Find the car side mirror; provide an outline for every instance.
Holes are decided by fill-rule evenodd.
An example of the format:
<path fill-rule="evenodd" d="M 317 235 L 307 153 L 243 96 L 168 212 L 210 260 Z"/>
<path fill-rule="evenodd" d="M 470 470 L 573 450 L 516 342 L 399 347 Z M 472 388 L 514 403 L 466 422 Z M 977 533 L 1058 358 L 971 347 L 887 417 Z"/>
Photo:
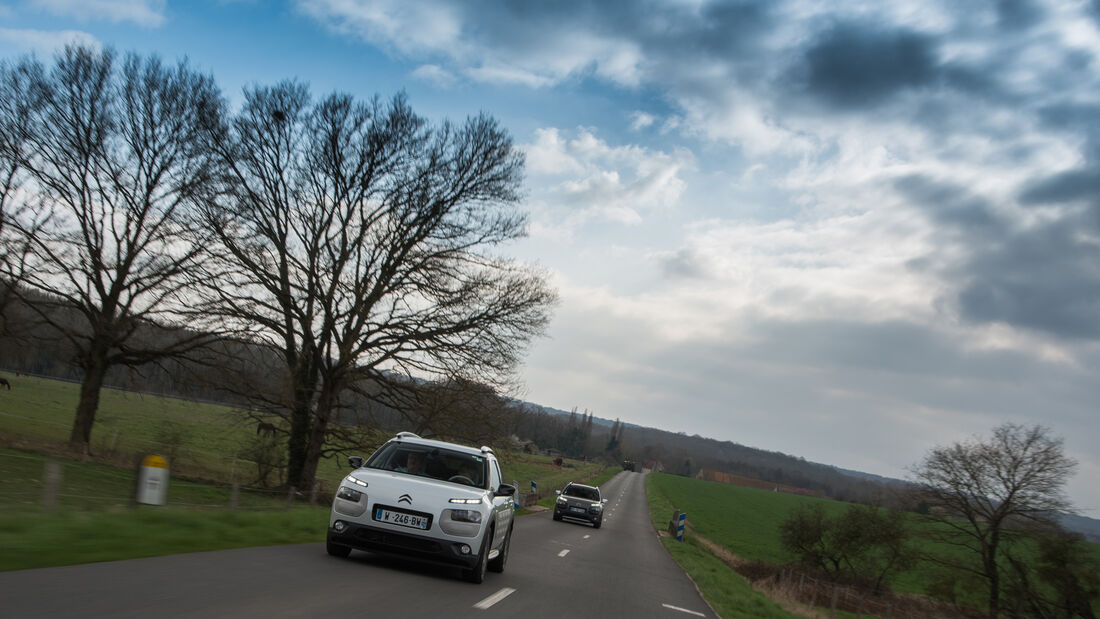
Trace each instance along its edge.
<path fill-rule="evenodd" d="M 363 463 L 363 458 L 358 456 L 352 456 L 348 457 L 349 464 L 352 469 L 357 469 L 362 467 Z"/>
<path fill-rule="evenodd" d="M 561 490 L 555 490 L 555 493 L 556 495 L 560 495 L 561 494 Z"/>
<path fill-rule="evenodd" d="M 499 487 L 494 493 L 495 496 L 513 496 L 516 492 L 516 487 L 509 484 L 502 483 Z"/>

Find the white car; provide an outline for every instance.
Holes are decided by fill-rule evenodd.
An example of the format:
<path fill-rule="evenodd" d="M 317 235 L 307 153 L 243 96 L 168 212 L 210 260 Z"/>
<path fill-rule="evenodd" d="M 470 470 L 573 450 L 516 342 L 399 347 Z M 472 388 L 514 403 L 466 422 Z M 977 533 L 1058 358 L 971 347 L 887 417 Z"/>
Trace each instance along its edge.
<path fill-rule="evenodd" d="M 507 561 L 515 509 L 514 502 L 515 487 L 504 483 L 497 458 L 490 447 L 473 448 L 445 442 L 423 439 L 412 433 L 402 432 L 379 448 L 365 463 L 358 457 L 348 458 L 354 470 L 341 483 L 333 502 L 327 537 L 327 552 L 332 556 L 347 557 L 353 549 L 392 554 L 461 567 L 466 580 L 481 584 L 487 570 L 502 572 Z"/>

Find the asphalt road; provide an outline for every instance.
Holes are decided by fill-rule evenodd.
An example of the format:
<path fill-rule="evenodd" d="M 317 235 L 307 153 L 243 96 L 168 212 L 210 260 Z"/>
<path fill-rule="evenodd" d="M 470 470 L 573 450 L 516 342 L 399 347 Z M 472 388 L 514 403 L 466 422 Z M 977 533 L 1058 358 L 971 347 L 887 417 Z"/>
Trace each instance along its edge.
<path fill-rule="evenodd" d="M 585 524 L 552 521 L 549 511 L 517 518 L 505 573 L 489 573 L 481 586 L 464 582 L 456 570 L 354 551 L 347 560 L 327 556 L 322 543 L 252 548 L 0 573 L 0 617 L 321 617 L 527 617 L 653 617 L 670 618 L 715 617 L 692 583 L 661 546 L 649 521 L 642 473 L 622 473 L 601 488 L 608 501 L 603 525 L 599 531 Z"/>

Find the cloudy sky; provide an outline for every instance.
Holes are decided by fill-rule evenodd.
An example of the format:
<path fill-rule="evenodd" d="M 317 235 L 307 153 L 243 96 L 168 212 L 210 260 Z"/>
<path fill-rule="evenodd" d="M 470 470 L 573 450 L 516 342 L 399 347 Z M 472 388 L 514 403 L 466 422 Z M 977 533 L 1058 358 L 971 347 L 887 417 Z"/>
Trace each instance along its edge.
<path fill-rule="evenodd" d="M 508 251 L 549 271 L 562 297 L 547 337 L 533 346 L 522 374 L 530 401 L 801 456 L 809 460 L 901 478 L 931 447 L 984 434 L 1003 421 L 1047 424 L 1080 464 L 1069 493 L 1085 514 L 1100 518 L 1100 76 L 1100 0 L 849 1 L 779 0 L 712 2 L 705 0 L 555 2 L 367 0 L 0 0 L 0 59 L 33 52 L 44 58 L 74 39 L 191 62 L 214 75 L 231 101 L 239 101 L 242 85 L 298 77 L 320 94 L 340 90 L 364 97 L 406 91 L 415 110 L 433 119 L 460 119 L 483 110 L 497 117 L 526 152 L 529 237 Z"/>

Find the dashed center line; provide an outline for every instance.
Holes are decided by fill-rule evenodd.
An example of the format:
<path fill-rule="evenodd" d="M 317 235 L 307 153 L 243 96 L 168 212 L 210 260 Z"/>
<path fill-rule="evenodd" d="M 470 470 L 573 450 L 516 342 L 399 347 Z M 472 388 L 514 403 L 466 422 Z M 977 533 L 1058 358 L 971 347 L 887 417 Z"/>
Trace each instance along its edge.
<path fill-rule="evenodd" d="M 701 617 L 707 616 L 703 613 L 698 612 L 667 604 L 662 604 L 663 607 L 677 611 Z"/>
<path fill-rule="evenodd" d="M 570 551 L 569 549 L 565 549 L 561 551 L 558 554 L 559 557 L 563 557 L 567 555 Z"/>
<path fill-rule="evenodd" d="M 515 589 L 505 587 L 474 605 L 474 608 L 485 610 L 491 607 L 505 598 L 515 591 Z"/>

